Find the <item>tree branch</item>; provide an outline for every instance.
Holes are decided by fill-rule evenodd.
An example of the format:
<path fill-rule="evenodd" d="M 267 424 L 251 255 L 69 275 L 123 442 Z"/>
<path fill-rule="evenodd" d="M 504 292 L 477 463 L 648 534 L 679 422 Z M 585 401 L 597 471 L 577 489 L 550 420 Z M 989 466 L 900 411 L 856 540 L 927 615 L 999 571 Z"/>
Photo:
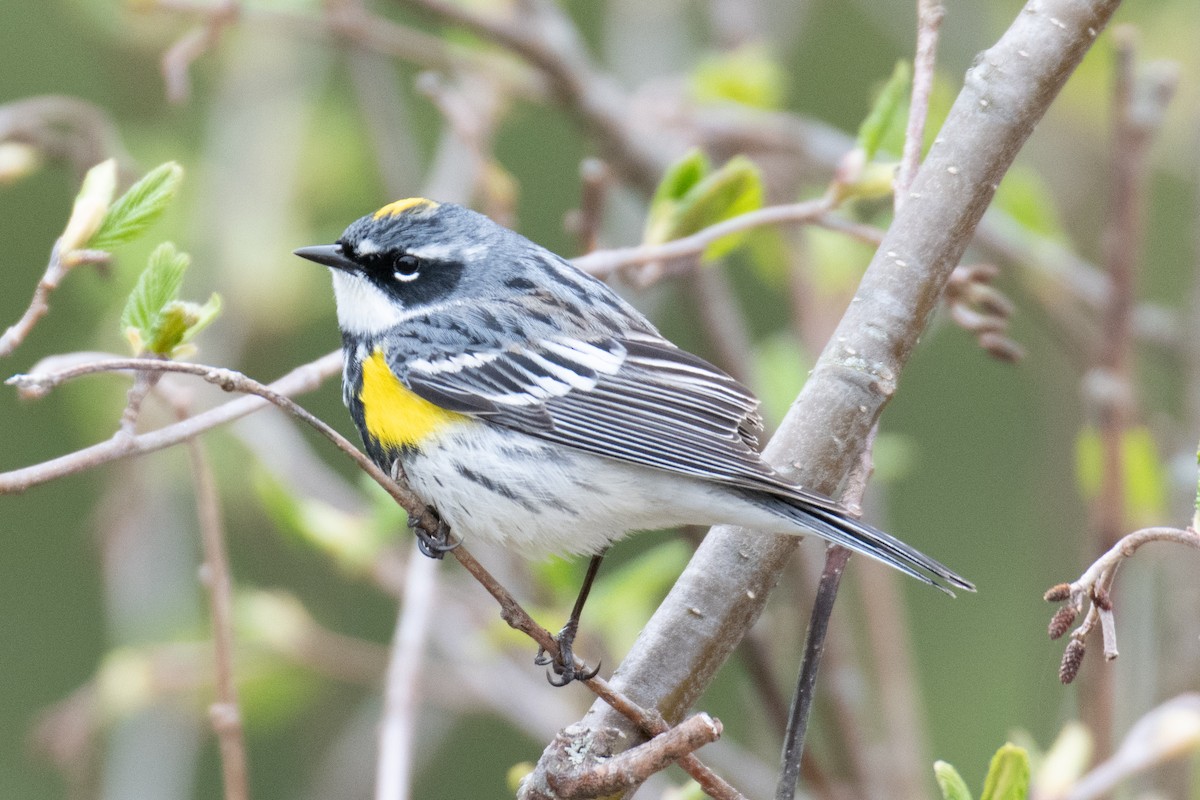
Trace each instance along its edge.
<path fill-rule="evenodd" d="M 242 397 L 155 431 L 131 437 L 120 436 L 39 464 L 0 473 L 0 495 L 21 493 L 34 486 L 125 457 L 153 452 L 181 443 L 201 433 L 267 407 L 270 403 L 261 397 Z M 304 393 L 315 389 L 327 379 L 341 372 L 341 352 L 337 351 L 294 369 L 267 388 L 281 396 Z M 5 382 L 36 395 L 39 390 L 35 388 L 45 376 L 13 376 Z M 136 370 L 149 368 L 144 360 L 130 359 L 125 361 L 123 369 Z M 181 371 L 177 362 L 161 362 L 174 367 L 156 367 L 164 370 Z M 189 365 L 211 372 L 214 368 Z M 94 366 L 82 373 L 98 371 Z M 113 362 L 97 362 L 105 365 Z"/>
<path fill-rule="evenodd" d="M 17 375 L 7 381 L 32 394 L 41 394 L 71 379 L 100 372 L 123 371 L 175 372 L 197 376 L 226 390 L 251 393 L 275 405 L 314 428 L 351 459 L 395 500 L 418 526 L 432 534 L 441 524 L 415 493 L 395 481 L 335 430 L 276 390 L 233 370 L 189 363 L 140 359 L 112 359 L 88 364 L 79 364 L 51 374 Z M 500 603 L 502 619 L 513 628 L 526 634 L 553 656 L 558 656 L 558 643 L 550 632 L 536 623 L 511 594 L 461 545 L 451 551 L 457 560 Z M 659 716 L 646 711 L 602 679 L 594 677 L 584 682 L 603 702 L 633 724 L 643 736 L 652 737 L 667 732 L 670 728 Z M 689 753 L 677 760 L 711 796 L 720 800 L 737 800 L 742 796 Z M 82 458 L 81 454 L 95 450 L 97 446 L 61 458 L 70 460 L 70 472 L 82 471 L 101 462 L 92 457 Z M 186 441 L 219 422 L 204 427 L 184 428 L 183 422 L 171 427 L 174 435 Z M 27 475 L 7 480 L 8 486 L 24 487 Z M 155 446 L 137 452 L 159 449 L 175 442 L 154 440 Z M 6 487 L 5 477 L 24 471 L 0 474 L 0 495 Z M 335 353 L 307 366 L 311 367 L 334 356 L 340 365 L 340 353 Z M 114 459 L 134 451 L 126 450 L 105 454 Z M 136 443 L 154 434 L 146 434 L 132 439 Z M 296 374 L 298 369 L 275 385 L 281 384 Z"/>
<path fill-rule="evenodd" d="M 429 627 L 433 612 L 438 561 L 421 556 L 414 542 L 408 560 L 402 600 L 393 639 L 384 689 L 384 705 L 381 723 L 375 796 L 377 800 L 408 800 L 412 795 L 413 748 L 417 738 L 418 689 Z"/>
<path fill-rule="evenodd" d="M 242 720 L 234 674 L 234 632 L 232 581 L 225 546 L 215 479 L 199 438 L 192 438 L 187 443 L 196 494 L 199 524 L 204 555 L 203 582 L 207 586 L 212 617 L 215 662 L 214 671 L 217 700 L 210 706 L 209 713 L 220 751 L 225 800 L 249 800 L 248 771 Z"/>
<path fill-rule="evenodd" d="M 1046 0 L 1026 6 L 997 44 L 978 58 L 935 144 L 918 173 L 912 189 L 865 274 L 860 289 L 803 390 L 763 455 L 808 487 L 831 494 L 858 459 L 868 433 L 897 387 L 896 383 L 998 183 L 1025 140 L 1117 6 L 1117 0 Z M 765 536 L 722 525 L 708 535 L 662 605 L 647 624 L 613 681 L 643 707 L 657 707 L 668 720 L 682 717 L 759 614 L 798 540 L 793 537 Z M 620 727 L 636 742 L 636 733 L 604 707 L 595 703 L 585 719 L 588 728 Z"/>
<path fill-rule="evenodd" d="M 1172 542 L 1200 550 L 1200 535 L 1195 530 L 1164 527 L 1153 527 L 1139 530 L 1124 536 L 1098 559 L 1075 582 L 1053 586 L 1045 594 L 1045 600 L 1052 602 L 1066 602 L 1052 618 L 1048 630 L 1051 639 L 1057 639 L 1064 635 L 1078 616 L 1086 611 L 1084 622 L 1071 634 L 1071 641 L 1064 656 L 1060 672 L 1062 682 L 1069 685 L 1075 678 L 1083 657 L 1085 640 L 1097 624 L 1101 626 L 1105 660 L 1113 660 L 1118 656 L 1111 590 L 1118 567 L 1144 544 L 1160 541 Z"/>

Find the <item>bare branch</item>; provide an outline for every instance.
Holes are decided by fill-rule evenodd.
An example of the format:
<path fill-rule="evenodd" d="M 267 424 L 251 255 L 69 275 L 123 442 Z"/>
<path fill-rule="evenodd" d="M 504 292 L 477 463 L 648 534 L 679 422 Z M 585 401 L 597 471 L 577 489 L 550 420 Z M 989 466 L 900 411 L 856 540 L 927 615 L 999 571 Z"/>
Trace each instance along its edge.
<path fill-rule="evenodd" d="M 29 391 L 44 392 L 70 379 L 96 373 L 114 371 L 135 371 L 173 372 L 195 375 L 226 390 L 253 394 L 277 406 L 314 428 L 348 456 L 398 503 L 420 527 L 432 533 L 438 529 L 439 521 L 410 489 L 397 483 L 371 460 L 337 432 L 278 391 L 232 370 L 190 363 L 136 359 L 113 359 L 108 361 L 78 365 L 52 374 L 15 376 L 7 381 Z M 501 618 L 513 628 L 525 633 L 554 657 L 558 654 L 557 642 L 551 633 L 536 623 L 509 592 L 462 545 L 451 551 L 457 560 L 501 604 Z M 646 736 L 658 735 L 668 728 L 660 718 L 647 712 L 598 677 L 583 682 L 608 705 L 628 719 Z M 738 798 L 739 794 L 690 754 L 679 759 L 679 764 L 703 786 L 713 787 L 711 797 Z M 101 462 L 85 455 L 100 445 L 57 460 L 70 459 L 71 472 L 80 471 Z M 9 478 L 8 485 L 27 489 L 28 476 L 23 469 L 0 475 L 0 495 L 6 488 L 6 476 L 18 475 L 16 479 Z M 184 429 L 181 422 L 171 427 L 180 440 L 186 440 L 221 422 L 212 422 L 205 427 Z M 178 442 L 154 440 L 153 446 L 142 449 L 141 442 L 154 434 L 144 434 L 131 440 L 137 452 L 145 452 Z M 312 367 L 334 357 L 340 365 L 340 353 L 335 353 L 307 366 Z M 110 459 L 132 454 L 130 449 L 106 454 Z M 297 370 L 275 385 L 281 384 L 296 374 Z M 39 473 L 37 477 L 51 480 Z"/>
<path fill-rule="evenodd" d="M 625 180 L 647 192 L 652 191 L 667 161 L 665 149 L 643 132 L 635 133 L 628 119 L 628 102 L 608 76 L 595 69 L 586 57 L 586 47 L 558 5 L 546 0 L 531 0 L 516 5 L 518 17 L 511 19 L 477 13 L 464 6 L 443 0 L 397 0 L 403 5 L 421 10 L 448 24 L 459 26 L 512 52 L 527 62 L 544 76 L 554 97 L 580 120 L 587 131 L 595 137 L 603 156 Z"/>
<path fill-rule="evenodd" d="M 114 122 L 105 110 L 91 103 L 72 97 L 57 95 L 46 95 L 22 99 L 0 105 L 0 142 L 19 142 L 33 147 L 39 154 L 53 160 L 67 162 L 80 179 L 88 169 L 110 156 L 117 157 L 119 164 L 128 166 L 129 159 Z"/>
<path fill-rule="evenodd" d="M 905 200 L 920 163 L 920 158 L 924 140 L 926 120 L 934 82 L 936 53 L 939 29 L 946 10 L 939 0 L 917 0 L 918 20 L 916 52 L 914 57 L 911 99 L 902 155 L 894 182 L 894 207 L 898 210 Z"/>
<path fill-rule="evenodd" d="M 7 329 L 0 338 L 0 358 L 8 356 L 21 344 L 41 318 L 50 311 L 49 298 L 72 268 L 82 263 L 98 263 L 94 258 L 69 262 L 64 258 L 58 241 L 52 249 L 48 265 L 34 292 L 30 305 L 19 320 Z"/>
<path fill-rule="evenodd" d="M 1148 148 L 1175 85 L 1175 76 L 1155 76 L 1146 81 L 1137 60 L 1135 35 L 1130 27 L 1122 26 L 1113 31 L 1115 44 L 1112 173 L 1106 261 L 1109 279 L 1108 301 L 1103 313 L 1095 367 L 1083 383 L 1095 416 L 1094 421 L 1102 448 L 1100 488 L 1091 502 L 1091 535 L 1097 549 L 1110 548 L 1127 528 L 1126 443 L 1128 433 L 1138 418 L 1134 370 L 1133 312 L 1136 305 L 1145 209 L 1145 190 L 1149 179 Z M 1113 746 L 1115 719 L 1115 675 L 1109 670 L 1090 672 L 1084 685 L 1083 717 L 1096 738 L 1099 755 L 1107 755 Z M 1106 657 L 1115 658 L 1116 648 L 1111 616 L 1098 610 L 1084 622 L 1099 618 L 1106 637 Z M 1077 636 L 1081 642 L 1087 631 Z"/>
<path fill-rule="evenodd" d="M 860 289 L 799 397 L 763 455 L 817 492 L 835 493 L 842 477 L 857 462 L 868 433 L 896 389 L 897 381 L 997 185 L 1025 140 L 1117 6 L 1116 0 L 1040 0 L 1025 7 L 998 43 L 980 56 L 902 207 L 864 276 Z M 681 718 L 758 615 L 798 541 L 793 537 L 771 537 L 722 526 L 711 531 L 618 670 L 613 682 L 643 707 L 657 707 L 668 720 Z M 595 704 L 588 718 L 589 728 L 629 727 Z"/>
<path fill-rule="evenodd" d="M 237 21 L 241 11 L 239 0 L 226 0 L 205 9 L 204 20 L 200 25 L 190 30 L 168 48 L 161 58 L 161 69 L 166 87 L 167 100 L 175 105 L 185 103 L 190 96 L 190 86 L 189 69 L 193 63 L 218 43 L 225 28 Z"/>
<path fill-rule="evenodd" d="M 0 474 L 0 495 L 20 493 L 34 486 L 122 458 L 152 452 L 176 445 L 204 432 L 267 407 L 268 401 L 259 397 L 243 397 L 158 430 L 132 437 L 117 437 L 49 461 Z M 341 352 L 337 351 L 293 370 L 268 387 L 279 395 L 298 394 L 314 390 L 326 380 L 341 372 Z M 146 362 L 133 359 L 123 362 L 128 370 L 147 369 Z M 15 376 L 6 382 L 19 386 L 25 376 Z"/>
<path fill-rule="evenodd" d="M 384 691 L 384 706 L 382 715 L 375 796 L 378 800 L 407 800 L 412 794 L 413 747 L 416 740 L 415 732 L 420 705 L 419 686 L 429 628 L 435 603 L 436 580 L 438 561 L 421 556 L 414 542 L 408 560 L 404 590 L 394 635 Z"/>
<path fill-rule="evenodd" d="M 1072 644 L 1064 656 L 1063 669 L 1060 673 L 1064 683 L 1070 683 L 1078 670 L 1078 662 L 1071 671 L 1066 669 L 1068 658 L 1081 661 L 1083 642 L 1097 624 L 1101 626 L 1105 658 L 1111 660 L 1117 657 L 1116 635 L 1111 596 L 1111 588 L 1118 567 L 1144 544 L 1159 541 L 1175 542 L 1200 550 L 1200 535 L 1195 530 L 1164 527 L 1152 527 L 1133 532 L 1122 538 L 1094 563 L 1074 583 L 1057 585 L 1046 592 L 1045 600 L 1066 603 L 1053 617 L 1049 629 L 1050 639 L 1056 639 L 1063 635 L 1079 614 L 1086 613 L 1083 623 L 1071 634 Z"/>
<path fill-rule="evenodd" d="M 224 542 L 224 535 L 215 480 L 200 440 L 195 438 L 188 441 L 188 452 L 195 486 L 204 562 L 202 578 L 208 589 L 212 617 L 215 665 L 214 673 L 217 698 L 208 711 L 219 745 L 224 786 L 224 800 L 249 800 L 247 761 L 242 721 L 234 673 L 234 650 L 232 580 Z"/>
<path fill-rule="evenodd" d="M 638 747 L 619 753 L 596 764 L 587 764 L 552 774 L 550 780 L 558 795 L 565 798 L 593 798 L 605 796 L 639 785 L 652 775 L 705 745 L 718 739 L 722 731 L 721 722 L 701 712 Z"/>
<path fill-rule="evenodd" d="M 571 262 L 578 268 L 592 275 L 603 278 L 625 268 L 656 262 L 669 262 L 673 260 L 696 257 L 714 242 L 728 235 L 768 225 L 784 223 L 816 222 L 824 220 L 833 207 L 827 199 L 822 199 L 793 204 L 767 207 L 740 215 L 710 226 L 692 235 L 661 244 L 596 251 L 576 258 Z"/>

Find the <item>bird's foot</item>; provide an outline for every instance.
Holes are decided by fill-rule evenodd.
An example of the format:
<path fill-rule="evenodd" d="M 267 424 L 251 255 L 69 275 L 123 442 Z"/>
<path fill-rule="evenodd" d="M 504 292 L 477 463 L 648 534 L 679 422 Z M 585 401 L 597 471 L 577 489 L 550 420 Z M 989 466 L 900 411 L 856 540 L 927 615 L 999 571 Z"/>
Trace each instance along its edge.
<path fill-rule="evenodd" d="M 600 669 L 599 663 L 595 669 L 588 670 L 585 664 L 576 665 L 573 649 L 573 644 L 578 626 L 569 622 L 554 638 L 558 645 L 558 657 L 551 656 L 544 648 L 540 647 L 534 660 L 535 664 L 551 667 L 547 672 L 547 678 L 550 684 L 559 687 L 565 686 L 575 681 L 586 681 L 595 677 Z"/>
<path fill-rule="evenodd" d="M 412 528 L 417 538 L 418 549 L 426 557 L 441 560 L 445 554 L 455 549 L 461 545 L 462 541 L 453 539 L 448 525 L 439 518 L 436 530 L 432 533 L 421 527 L 418 519 L 410 516 L 408 522 L 409 527 Z"/>

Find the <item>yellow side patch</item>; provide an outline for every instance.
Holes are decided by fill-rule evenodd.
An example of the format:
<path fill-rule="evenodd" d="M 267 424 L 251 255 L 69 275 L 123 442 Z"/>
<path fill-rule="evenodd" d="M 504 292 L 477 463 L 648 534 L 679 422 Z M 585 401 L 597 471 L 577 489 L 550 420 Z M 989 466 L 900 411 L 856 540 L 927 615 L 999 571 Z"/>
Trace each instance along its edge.
<path fill-rule="evenodd" d="M 360 395 L 368 434 L 384 446 L 395 448 L 420 445 L 423 440 L 448 424 L 469 419 L 464 415 L 443 409 L 418 396 L 405 387 L 391 371 L 381 350 L 377 349 L 362 365 L 363 377 Z"/>
<path fill-rule="evenodd" d="M 433 201 L 424 198 L 417 197 L 398 200 L 384 206 L 374 213 L 373 218 L 377 220 L 389 216 L 397 216 L 407 211 L 420 208 L 431 210 L 437 208 L 439 204 Z"/>

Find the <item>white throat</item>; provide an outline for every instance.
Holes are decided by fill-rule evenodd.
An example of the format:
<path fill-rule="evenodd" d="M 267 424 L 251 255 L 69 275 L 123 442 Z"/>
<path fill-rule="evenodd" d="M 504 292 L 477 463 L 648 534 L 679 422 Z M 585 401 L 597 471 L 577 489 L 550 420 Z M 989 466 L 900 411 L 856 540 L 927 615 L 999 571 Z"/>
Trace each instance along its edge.
<path fill-rule="evenodd" d="M 376 335 L 391 329 L 402 321 L 404 314 L 403 304 L 389 297 L 365 278 L 331 268 L 332 279 L 339 326 L 343 331 L 359 335 Z"/>

